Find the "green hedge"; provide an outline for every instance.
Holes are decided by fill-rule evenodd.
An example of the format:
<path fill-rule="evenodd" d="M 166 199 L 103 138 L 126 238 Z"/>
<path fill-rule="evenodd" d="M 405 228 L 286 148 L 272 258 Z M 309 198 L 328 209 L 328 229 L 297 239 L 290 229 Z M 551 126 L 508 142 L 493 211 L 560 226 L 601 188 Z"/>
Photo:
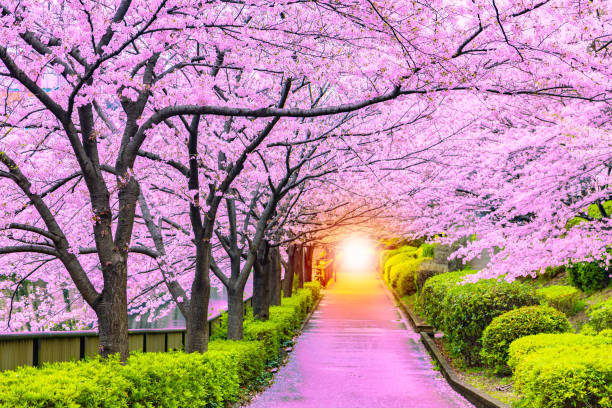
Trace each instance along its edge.
<path fill-rule="evenodd" d="M 604 329 L 598 333 L 599 336 L 603 336 L 612 338 L 612 329 Z"/>
<path fill-rule="evenodd" d="M 395 264 L 390 268 L 389 277 L 389 284 L 397 291 L 400 296 L 408 295 L 416 292 L 416 275 L 420 265 L 429 258 L 409 258 L 400 263 Z"/>
<path fill-rule="evenodd" d="M 403 262 L 407 260 L 417 258 L 417 248 L 408 246 L 404 246 L 389 252 L 386 257 L 382 260 L 383 270 L 383 277 L 385 281 L 389 282 L 389 276 L 391 268 L 395 265 Z"/>
<path fill-rule="evenodd" d="M 514 386 L 523 398 L 522 402 L 523 406 L 533 408 L 557 408 L 574 407 L 585 408 L 589 407 L 612 408 L 612 344 L 591 346 L 585 345 L 561 346 L 546 348 L 530 353 L 522 359 L 514 371 Z"/>
<path fill-rule="evenodd" d="M 421 294 L 427 281 L 435 276 L 448 272 L 448 266 L 445 264 L 436 263 L 432 258 L 426 258 L 419 266 L 415 273 L 414 281 L 415 283 L 417 293 Z"/>
<path fill-rule="evenodd" d="M 539 303 L 539 299 L 531 287 L 516 281 L 511 283 L 505 281 L 489 280 L 480 280 L 476 282 L 459 285 L 455 285 L 448 289 L 441 306 L 442 322 L 441 328 L 453 354 L 457 356 L 462 356 L 468 365 L 476 365 L 480 363 L 481 338 L 484 330 L 492 321 L 496 317 L 506 312 L 522 306 L 535 305 Z"/>
<path fill-rule="evenodd" d="M 508 351 L 508 364 L 514 371 L 521 360 L 531 353 L 540 351 L 540 350 L 562 346 L 592 346 L 608 344 L 612 344 L 612 338 L 604 336 L 589 336 L 580 334 L 566 333 L 561 334 L 541 334 L 525 336 L 514 341 L 510 344 Z"/>
<path fill-rule="evenodd" d="M 589 317 L 589 323 L 595 330 L 600 331 L 606 329 L 612 329 L 612 297 L 606 300 L 593 306 L 586 312 Z"/>
<path fill-rule="evenodd" d="M 537 295 L 541 297 L 543 301 L 543 303 L 553 307 L 568 315 L 574 315 L 580 310 L 580 296 L 581 292 L 576 288 L 572 286 L 562 285 L 553 285 L 536 290 Z"/>
<path fill-rule="evenodd" d="M 73 408 L 82 407 L 111 408 L 194 407 L 211 408 L 227 406 L 237 401 L 245 386 L 262 374 L 266 362 L 277 357 L 281 342 L 292 338 L 303 319 L 314 304 L 313 293 L 318 290 L 315 283 L 307 289 L 299 290 L 290 298 L 283 298 L 281 306 L 270 307 L 270 320 L 263 322 L 253 320 L 251 315 L 245 318 L 245 341 L 214 340 L 209 343 L 209 349 L 205 354 L 176 352 L 162 353 L 133 353 L 123 365 L 115 357 L 105 360 L 97 359 L 48 364 L 40 368 L 26 367 L 0 373 L 0 408 Z"/>
<path fill-rule="evenodd" d="M 568 272 L 571 284 L 584 291 L 593 291 L 602 289 L 610 284 L 610 275 L 611 271 L 602 266 L 600 262 L 584 262 L 571 265 L 567 267 Z"/>
<path fill-rule="evenodd" d="M 320 284 L 314 283 L 307 288 L 298 289 L 291 298 L 281 298 L 282 306 L 270 306 L 270 318 L 266 321 L 255 320 L 251 314 L 245 316 L 244 329 L 244 338 L 247 340 L 257 341 L 261 342 L 265 356 L 269 360 L 273 359 L 277 356 L 279 348 L 282 342 L 289 340 L 293 337 L 301 322 L 307 315 L 313 306 L 315 301 L 313 293 L 319 293 L 320 289 Z"/>
<path fill-rule="evenodd" d="M 125 407 L 141 408 L 150 407 L 220 407 L 237 400 L 242 379 L 249 378 L 253 371 L 240 371 L 245 366 L 263 369 L 264 359 L 257 345 L 253 347 L 237 343 L 224 350 L 211 350 L 204 354 L 175 352 L 163 353 L 134 353 L 123 366 L 115 358 L 108 361 L 95 360 L 49 364 L 40 369 L 26 367 L 0 374 L 0 407 L 31 408 L 64 407 L 110 407 L 114 408 Z"/>
<path fill-rule="evenodd" d="M 322 284 L 318 281 L 314 281 L 312 282 L 308 282 L 304 283 L 304 289 L 306 289 L 310 291 L 314 300 L 318 299 L 321 295 Z"/>
<path fill-rule="evenodd" d="M 482 344 L 481 357 L 483 362 L 494 369 L 497 374 L 509 374 L 510 370 L 507 364 L 509 344 L 513 341 L 524 336 L 542 333 L 563 333 L 571 330 L 571 324 L 563 313 L 553 308 L 546 306 L 528 306 L 512 310 L 494 318 L 484 331 L 481 340 Z"/>
<path fill-rule="evenodd" d="M 464 276 L 473 271 L 456 271 L 437 275 L 427 279 L 418 297 L 418 303 L 419 307 L 423 312 L 424 317 L 427 322 L 439 330 L 442 326 L 443 322 L 442 306 L 446 293 L 452 288 L 458 285 Z"/>

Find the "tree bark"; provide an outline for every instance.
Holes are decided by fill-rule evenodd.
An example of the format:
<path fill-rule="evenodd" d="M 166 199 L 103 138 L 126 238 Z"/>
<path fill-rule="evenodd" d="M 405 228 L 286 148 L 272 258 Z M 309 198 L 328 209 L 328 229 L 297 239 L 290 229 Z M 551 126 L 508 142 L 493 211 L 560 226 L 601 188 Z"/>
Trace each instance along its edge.
<path fill-rule="evenodd" d="M 244 308 L 244 287 L 235 289 L 235 288 L 228 289 L 228 325 L 227 338 L 230 340 L 239 340 L 243 339 Z"/>
<path fill-rule="evenodd" d="M 99 352 L 102 357 L 107 357 L 113 354 L 119 353 L 121 361 L 126 361 L 129 355 L 128 330 L 127 297 L 127 260 L 125 261 L 116 263 L 112 268 L 106 268 L 104 289 L 102 291 L 99 301 L 96 305 L 95 311 L 98 319 L 99 341 Z"/>
<path fill-rule="evenodd" d="M 303 288 L 304 282 L 304 259 L 305 261 L 304 252 L 304 246 L 301 244 L 297 246 L 296 262 L 297 261 L 296 273 L 298 274 L 298 288 Z"/>
<path fill-rule="evenodd" d="M 305 252 L 304 265 L 304 282 L 311 282 L 313 279 L 313 260 L 314 246 L 308 245 L 310 246 L 306 246 Z"/>
<path fill-rule="evenodd" d="M 277 306 L 281 305 L 281 274 L 282 270 L 281 265 L 281 257 L 279 247 L 275 247 L 270 250 L 269 282 L 270 292 L 270 306 Z"/>
<path fill-rule="evenodd" d="M 294 276 L 296 269 L 296 261 L 297 247 L 294 243 L 288 246 L 288 258 L 287 267 L 285 271 L 285 276 L 283 282 L 283 297 L 290 297 L 292 296 Z"/>
<path fill-rule="evenodd" d="M 203 353 L 207 350 L 209 334 L 208 315 L 208 309 L 210 294 L 210 279 L 209 274 L 211 250 L 210 240 L 200 239 L 196 246 L 196 256 L 195 275 L 192 284 L 189 313 L 186 317 L 185 351 L 188 353 L 198 352 Z"/>
<path fill-rule="evenodd" d="M 269 259 L 269 247 L 267 241 L 262 241 L 261 247 L 259 248 L 256 261 L 254 262 L 253 291 L 253 296 L 252 300 L 254 317 L 260 320 L 268 320 L 269 316 L 270 292 L 268 275 L 270 271 L 269 264 L 271 263 Z"/>

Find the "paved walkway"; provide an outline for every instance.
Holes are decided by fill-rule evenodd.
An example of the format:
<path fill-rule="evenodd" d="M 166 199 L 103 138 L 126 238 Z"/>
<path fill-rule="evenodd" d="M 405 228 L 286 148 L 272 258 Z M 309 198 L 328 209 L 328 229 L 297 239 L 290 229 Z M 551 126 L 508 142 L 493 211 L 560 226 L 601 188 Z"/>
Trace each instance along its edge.
<path fill-rule="evenodd" d="M 473 407 L 451 389 L 438 372 L 433 369 L 427 353 L 416 334 L 401 321 L 399 313 L 382 285 L 382 281 L 372 274 L 353 277 L 341 274 L 338 282 L 329 289 L 297 343 L 287 365 L 280 369 L 273 384 L 250 404 L 248 408 L 400 408 L 440 408 Z"/>

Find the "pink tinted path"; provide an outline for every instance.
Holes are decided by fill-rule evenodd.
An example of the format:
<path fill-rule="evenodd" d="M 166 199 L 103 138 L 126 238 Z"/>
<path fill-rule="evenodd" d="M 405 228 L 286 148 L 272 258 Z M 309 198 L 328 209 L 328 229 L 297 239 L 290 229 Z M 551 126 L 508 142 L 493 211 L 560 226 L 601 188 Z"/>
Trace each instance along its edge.
<path fill-rule="evenodd" d="M 451 389 L 438 372 L 434 370 L 427 353 L 415 332 L 404 324 L 397 309 L 379 279 L 373 274 L 352 277 L 347 274 L 341 274 L 338 281 L 327 291 L 317 310 L 299 338 L 287 364 L 279 370 L 272 385 L 250 404 L 248 408 L 400 408 L 443 408 L 472 407 L 472 405 Z"/>

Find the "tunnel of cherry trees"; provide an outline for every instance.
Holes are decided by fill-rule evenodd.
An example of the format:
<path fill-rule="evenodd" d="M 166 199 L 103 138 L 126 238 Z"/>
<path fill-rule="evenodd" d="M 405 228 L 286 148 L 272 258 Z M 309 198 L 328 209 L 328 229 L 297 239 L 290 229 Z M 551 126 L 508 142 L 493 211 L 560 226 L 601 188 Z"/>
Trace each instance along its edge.
<path fill-rule="evenodd" d="M 612 293 L 609 267 L 612 254 L 612 4 L 605 0 L 349 0 L 345 1 L 191 0 L 0 0 L 0 407 L 248 406 L 267 407 L 612 407 Z M 562 329 L 535 329 L 531 321 L 512 320 L 516 338 L 544 333 L 566 337 L 546 340 L 549 353 L 515 362 L 510 340 L 503 348 L 501 364 L 488 353 L 501 314 L 523 307 L 542 308 L 532 313 L 563 313 Z M 489 314 L 454 322 L 444 313 L 461 287 L 482 298 L 508 299 L 512 306 L 483 305 Z M 550 353 L 570 336 L 579 336 L 583 367 L 544 378 L 556 358 Z M 43 336 L 78 336 L 67 351 L 49 352 Z M 465 272 L 426 301 L 427 286 L 458 270 Z M 68 385 L 59 373 L 74 366 L 91 385 Z M 451 330 L 470 326 L 478 335 L 468 342 Z M 566 290 L 563 307 L 546 293 Z M 576 377 L 560 391 L 550 383 Z M 437 295 L 441 306 L 429 312 Z M 473 306 L 455 306 L 463 314 Z"/>

